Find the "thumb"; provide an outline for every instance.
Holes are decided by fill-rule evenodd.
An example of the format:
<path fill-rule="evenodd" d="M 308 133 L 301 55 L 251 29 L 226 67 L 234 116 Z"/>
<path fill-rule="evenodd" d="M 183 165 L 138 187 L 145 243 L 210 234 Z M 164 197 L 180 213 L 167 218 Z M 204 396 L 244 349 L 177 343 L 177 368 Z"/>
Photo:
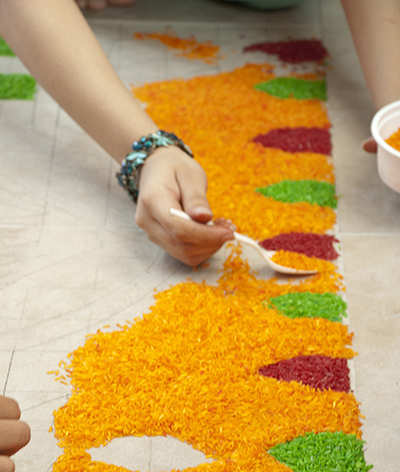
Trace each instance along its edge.
<path fill-rule="evenodd" d="M 207 179 L 203 170 L 199 165 L 198 172 L 194 173 L 192 172 L 188 175 L 184 172 L 178 173 L 177 178 L 181 193 L 181 203 L 184 211 L 194 220 L 201 223 L 207 223 L 214 217 L 206 196 L 207 190 Z"/>

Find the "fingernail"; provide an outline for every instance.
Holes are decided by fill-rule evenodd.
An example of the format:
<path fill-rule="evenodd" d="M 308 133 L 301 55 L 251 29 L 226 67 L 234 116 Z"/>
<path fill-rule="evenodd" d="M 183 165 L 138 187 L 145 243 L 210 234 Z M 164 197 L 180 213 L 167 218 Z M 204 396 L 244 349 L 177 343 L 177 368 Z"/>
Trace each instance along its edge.
<path fill-rule="evenodd" d="M 210 209 L 204 206 L 198 206 L 194 208 L 194 213 L 197 215 L 203 215 L 212 216 L 212 213 Z"/>
<path fill-rule="evenodd" d="M 237 230 L 237 226 L 229 219 L 226 219 L 226 221 L 228 224 L 229 229 L 233 230 L 231 231 L 235 231 Z"/>

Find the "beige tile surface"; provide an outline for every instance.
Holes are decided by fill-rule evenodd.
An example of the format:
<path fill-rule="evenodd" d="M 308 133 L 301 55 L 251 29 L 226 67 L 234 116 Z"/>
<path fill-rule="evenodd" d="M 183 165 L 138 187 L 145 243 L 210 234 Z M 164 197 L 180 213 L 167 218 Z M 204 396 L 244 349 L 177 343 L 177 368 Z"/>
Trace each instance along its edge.
<path fill-rule="evenodd" d="M 150 242 L 134 223 L 134 206 L 119 188 L 114 176 L 118 166 L 64 114 L 41 88 L 33 102 L 0 102 L 0 391 L 18 399 L 25 419 L 33 429 L 32 443 L 16 456 L 17 471 L 48 471 L 60 452 L 49 429 L 52 423 L 52 412 L 66 401 L 70 390 L 45 372 L 56 369 L 69 352 L 84 342 L 85 335 L 109 324 L 112 331 L 118 323 L 146 313 L 153 302 L 153 289 L 162 290 L 189 277 L 214 283 L 226 254 L 225 248 L 215 255 L 207 269 L 195 272 L 174 260 Z M 338 229 L 343 251 L 342 265 L 346 282 L 350 329 L 355 332 L 354 345 L 359 354 L 354 363 L 356 393 L 366 418 L 363 428 L 368 463 L 374 464 L 377 472 L 398 472 L 400 468 L 399 436 L 400 328 L 400 196 L 384 186 L 377 174 L 375 157 L 362 152 L 359 144 L 369 133 L 369 122 L 374 112 L 339 1 L 330 0 L 307 0 L 296 9 L 277 12 L 261 12 L 214 0 L 137 0 L 135 7 L 87 13 L 95 33 L 126 85 L 181 76 L 187 78 L 195 75 L 229 70 L 249 62 L 265 62 L 265 56 L 256 53 L 240 54 L 244 45 L 257 41 L 307 37 L 321 37 L 331 54 L 328 78 L 328 108 L 331 121 L 338 192 L 340 196 Z M 171 438 L 130 438 L 93 452 L 93 457 L 113 462 L 116 457 L 129 462 L 123 464 L 142 471 L 166 471 L 178 466 L 183 468 L 205 461 L 201 454 Z M 168 25 L 181 34 L 193 32 L 201 39 L 211 39 L 220 45 L 223 57 L 215 67 L 175 58 L 173 53 L 152 42 L 135 43 L 132 38 L 133 31 L 161 30 Z M 244 253 L 263 278 L 274 275 L 249 249 Z M 18 59 L 0 58 L 0 72 L 25 71 Z M 269 60 L 280 67 L 275 57 Z"/>
<path fill-rule="evenodd" d="M 349 295 L 348 299 L 351 327 L 355 333 L 354 346 L 359 353 L 355 360 L 357 398 L 361 403 L 361 409 L 366 418 L 364 428 L 364 438 L 367 442 L 366 458 L 376 466 L 376 470 L 395 471 L 400 467 L 399 453 L 395 445 L 398 441 L 400 430 L 399 398 L 400 394 L 400 373 L 399 369 L 400 357 L 399 339 L 400 327 L 400 301 L 399 290 L 400 270 L 398 262 L 400 257 L 400 235 L 368 235 L 355 233 L 342 235 L 346 282 Z"/>

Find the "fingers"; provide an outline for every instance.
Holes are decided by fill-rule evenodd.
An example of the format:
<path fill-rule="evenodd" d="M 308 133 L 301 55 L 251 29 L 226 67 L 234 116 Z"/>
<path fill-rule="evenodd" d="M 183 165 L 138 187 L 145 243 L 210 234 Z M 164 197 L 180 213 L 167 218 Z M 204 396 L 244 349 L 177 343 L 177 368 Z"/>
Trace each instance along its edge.
<path fill-rule="evenodd" d="M 181 203 L 184 210 L 194 220 L 202 223 L 206 223 L 211 220 L 213 215 L 206 196 L 207 188 L 207 182 L 206 175 L 199 165 L 197 169 L 192 169 L 192 167 L 186 166 L 177 169 L 176 176 L 177 182 L 180 189 L 181 197 Z M 193 175 L 196 171 L 196 177 L 194 180 Z M 197 164 L 194 160 L 192 164 Z"/>
<path fill-rule="evenodd" d="M 170 232 L 166 231 L 163 226 L 157 223 L 149 228 L 147 232 L 150 240 L 162 248 L 176 259 L 192 267 L 196 266 L 207 260 L 222 246 L 219 235 L 208 244 L 202 242 L 198 244 L 192 241 L 186 242 L 180 240 L 180 234 L 185 235 L 185 239 L 187 231 L 183 228 L 181 234 L 178 229 L 176 234 L 172 236 Z M 187 222 L 193 225 L 199 226 L 199 223 Z"/>
<path fill-rule="evenodd" d="M 226 241 L 232 239 L 232 230 L 221 225 L 210 226 L 192 221 L 184 221 L 172 216 L 169 211 L 171 204 L 167 203 L 164 208 L 165 212 L 161 214 L 160 221 L 151 216 L 157 212 L 151 207 L 143 209 L 144 206 L 139 198 L 136 220 L 139 226 L 145 230 L 150 240 L 158 245 L 174 257 L 184 263 L 190 266 L 195 266 L 209 259 L 222 245 Z M 137 218 L 141 211 L 144 211 L 145 218 Z M 161 203 L 166 203 L 168 198 L 158 200 Z M 174 201 L 175 207 L 178 205 Z"/>
<path fill-rule="evenodd" d="M 0 472 L 10 471 L 14 470 L 13 462 L 2 456 L 10 456 L 14 454 L 28 443 L 30 439 L 30 430 L 27 424 L 19 420 L 20 416 L 20 410 L 17 403 L 11 398 L 0 396 Z"/>
<path fill-rule="evenodd" d="M 5 456 L 0 456 L 0 472 L 13 472 L 15 471 L 15 467 L 13 462 L 9 457 Z"/>
<path fill-rule="evenodd" d="M 30 439 L 30 430 L 29 426 L 25 423 L 21 421 L 12 419 L 0 419 L 0 454 L 4 456 L 10 456 L 14 454 L 28 443 Z"/>
<path fill-rule="evenodd" d="M 223 218 L 219 218 L 215 220 L 214 219 L 214 224 L 217 225 L 223 226 L 230 229 L 233 232 L 237 230 L 237 229 L 236 225 L 233 224 L 231 220 Z"/>
<path fill-rule="evenodd" d="M 363 149 L 367 152 L 372 153 L 376 153 L 377 151 L 377 144 L 371 136 L 370 138 L 366 139 L 362 144 Z"/>

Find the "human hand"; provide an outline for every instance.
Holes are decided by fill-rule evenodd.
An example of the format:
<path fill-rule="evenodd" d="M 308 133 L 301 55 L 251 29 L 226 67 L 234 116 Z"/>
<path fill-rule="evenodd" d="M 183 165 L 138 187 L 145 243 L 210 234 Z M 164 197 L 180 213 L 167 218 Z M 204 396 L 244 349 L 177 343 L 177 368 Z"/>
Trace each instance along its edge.
<path fill-rule="evenodd" d="M 234 239 L 234 227 L 230 221 L 222 219 L 217 219 L 211 227 L 205 224 L 212 219 L 212 212 L 206 198 L 207 180 L 204 171 L 199 164 L 176 146 L 171 146 L 164 148 L 158 148 L 147 160 L 141 171 L 139 196 L 136 214 L 136 222 L 138 226 L 145 230 L 150 240 L 160 246 L 175 258 L 191 266 L 195 266 L 211 257 L 226 241 Z M 182 210 L 189 214 L 194 221 L 184 221 L 170 216 L 170 207 Z"/>
<path fill-rule="evenodd" d="M 105 8 L 108 6 L 128 6 L 132 4 L 136 0 L 76 0 L 76 2 L 80 8 L 85 9 L 96 10 L 100 10 Z"/>
<path fill-rule="evenodd" d="M 377 144 L 373 138 L 371 137 L 363 141 L 362 146 L 365 151 L 371 153 L 376 153 L 377 151 Z"/>
<path fill-rule="evenodd" d="M 0 472 L 13 472 L 15 468 L 13 462 L 10 457 L 27 444 L 30 439 L 30 430 L 27 424 L 19 420 L 20 416 L 20 410 L 17 403 L 13 400 L 4 396 L 0 396 Z"/>

